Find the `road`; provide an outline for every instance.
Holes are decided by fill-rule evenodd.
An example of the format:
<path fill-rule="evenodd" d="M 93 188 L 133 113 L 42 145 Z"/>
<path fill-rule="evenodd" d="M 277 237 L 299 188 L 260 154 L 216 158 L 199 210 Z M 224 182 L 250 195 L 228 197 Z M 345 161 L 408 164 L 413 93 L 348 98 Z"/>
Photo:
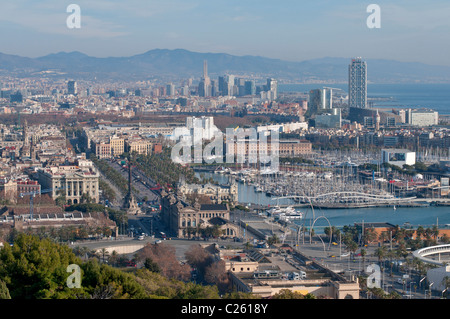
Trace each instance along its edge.
<path fill-rule="evenodd" d="M 325 241 L 325 250 L 321 240 L 317 240 L 310 244 L 308 240 L 305 243 L 301 242 L 296 248 L 305 255 L 308 256 L 328 268 L 334 271 L 343 271 L 345 276 L 356 275 L 362 274 L 364 270 L 370 265 L 375 265 L 379 267 L 378 257 L 374 257 L 374 253 L 378 246 L 376 245 L 365 247 L 367 254 L 364 259 L 359 256 L 351 258 L 344 248 L 337 245 L 330 245 Z M 383 268 L 379 268 L 381 272 L 380 277 L 379 287 L 383 289 L 388 293 L 395 291 L 401 295 L 406 299 L 430 299 L 430 293 L 428 284 L 424 277 L 415 272 L 408 269 L 407 267 L 386 261 Z M 437 292 L 431 291 L 431 298 L 439 298 L 441 297 Z M 365 273 L 366 276 L 372 273 Z M 406 274 L 407 278 L 403 278 Z M 367 296 L 362 297 L 367 298 Z"/>
<path fill-rule="evenodd" d="M 159 196 L 157 192 L 150 189 L 157 186 L 155 181 L 143 174 L 143 172 L 136 167 L 133 167 L 132 172 L 133 181 L 132 179 L 132 186 L 139 192 L 134 194 L 140 203 L 146 197 L 148 202 L 150 202 L 155 205 L 159 205 Z M 120 162 L 113 160 L 109 159 L 106 160 L 111 167 L 117 171 L 128 181 L 128 169 L 122 167 Z"/>

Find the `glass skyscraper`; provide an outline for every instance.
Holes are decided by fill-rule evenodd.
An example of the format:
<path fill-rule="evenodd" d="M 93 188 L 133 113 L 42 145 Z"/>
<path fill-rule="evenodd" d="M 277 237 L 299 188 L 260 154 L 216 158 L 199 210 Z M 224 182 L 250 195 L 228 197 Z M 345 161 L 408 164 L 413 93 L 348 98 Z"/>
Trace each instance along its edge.
<path fill-rule="evenodd" d="M 360 58 L 353 58 L 349 67 L 349 107 L 360 108 L 367 108 L 367 63 Z"/>

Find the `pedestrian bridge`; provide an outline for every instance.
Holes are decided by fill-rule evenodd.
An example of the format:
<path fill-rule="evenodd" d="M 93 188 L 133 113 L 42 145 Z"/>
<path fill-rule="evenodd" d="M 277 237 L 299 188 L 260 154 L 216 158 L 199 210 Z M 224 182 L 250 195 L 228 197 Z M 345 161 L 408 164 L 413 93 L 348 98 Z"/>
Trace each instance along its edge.
<path fill-rule="evenodd" d="M 435 265 L 442 266 L 448 263 L 450 263 L 450 259 L 448 258 L 445 260 L 441 260 L 441 254 L 450 254 L 450 244 L 446 244 L 444 245 L 440 245 L 427 247 L 425 248 L 419 249 L 413 252 L 413 256 L 423 261 L 424 262 Z M 437 259 L 433 258 L 429 258 L 428 256 L 434 256 L 432 255 L 437 255 Z"/>

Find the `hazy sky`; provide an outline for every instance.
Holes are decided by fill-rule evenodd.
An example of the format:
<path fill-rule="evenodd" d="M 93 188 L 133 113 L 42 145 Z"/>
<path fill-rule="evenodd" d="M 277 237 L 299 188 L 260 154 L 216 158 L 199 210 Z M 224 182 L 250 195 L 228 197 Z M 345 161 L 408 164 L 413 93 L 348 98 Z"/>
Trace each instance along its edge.
<path fill-rule="evenodd" d="M 348 57 L 361 56 L 368 59 L 382 58 L 403 61 L 415 61 L 433 64 L 450 65 L 450 0 L 399 0 L 393 1 L 329 0 L 166 0 L 0 0 L 0 52 L 35 57 L 62 51 L 79 51 L 96 57 L 135 55 L 157 48 L 175 49 L 180 48 L 200 52 L 220 52 L 238 55 L 256 55 L 293 61 L 324 57 Z M 365 11 L 372 2 L 381 7 L 381 29 L 368 29 L 366 22 L 369 14 Z M 70 14 L 65 11 L 71 2 L 81 7 L 81 29 L 68 29 L 66 19 Z"/>

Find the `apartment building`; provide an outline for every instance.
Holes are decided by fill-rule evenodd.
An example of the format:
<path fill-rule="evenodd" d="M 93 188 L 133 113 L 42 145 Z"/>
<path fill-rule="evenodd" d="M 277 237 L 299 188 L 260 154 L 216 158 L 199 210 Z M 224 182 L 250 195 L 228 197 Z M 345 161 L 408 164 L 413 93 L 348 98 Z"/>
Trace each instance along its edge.
<path fill-rule="evenodd" d="M 245 157 L 247 160 L 250 157 L 258 158 L 259 155 L 265 153 L 269 156 L 274 155 L 277 153 L 276 145 L 278 148 L 278 155 L 281 157 L 294 157 L 312 153 L 312 146 L 311 142 L 304 140 L 288 139 L 290 140 L 279 140 L 278 143 L 274 143 L 269 139 L 266 141 L 251 141 L 244 138 L 233 143 L 226 143 L 227 154 L 233 154 L 238 157 Z"/>
<path fill-rule="evenodd" d="M 135 152 L 138 154 L 148 155 L 152 153 L 152 143 L 148 140 L 144 139 L 140 137 L 131 137 L 133 138 L 128 138 L 125 142 L 125 147 L 127 151 L 127 152 L 131 153 Z"/>

